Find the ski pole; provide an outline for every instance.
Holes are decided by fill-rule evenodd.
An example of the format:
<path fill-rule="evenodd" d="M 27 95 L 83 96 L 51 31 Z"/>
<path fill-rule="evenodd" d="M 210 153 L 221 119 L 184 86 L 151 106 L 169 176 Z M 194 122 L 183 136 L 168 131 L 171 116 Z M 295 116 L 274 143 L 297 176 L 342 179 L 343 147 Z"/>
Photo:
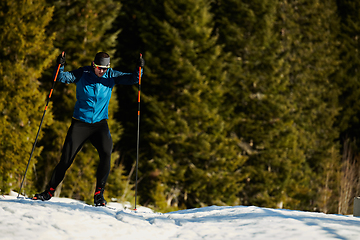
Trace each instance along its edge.
<path fill-rule="evenodd" d="M 137 195 L 138 177 L 138 169 L 139 151 L 139 144 L 140 120 L 140 102 L 141 84 L 141 66 L 139 66 L 139 77 L 138 94 L 138 115 L 137 132 L 137 147 L 136 164 L 136 173 L 135 190 L 135 206 L 134 210 L 138 210 L 136 209 Z M 142 58 L 142 54 L 140 52 L 140 58 Z"/>
<path fill-rule="evenodd" d="M 32 149 L 28 162 L 24 175 L 23 179 L 20 186 L 19 192 L 17 198 L 19 198 L 24 181 L 28 170 L 33 153 L 35 148 L 42 125 L 46 111 L 48 107 L 49 102 L 51 98 L 51 97 L 55 84 L 61 64 L 59 64 L 57 68 L 57 70 L 54 79 L 52 87 L 49 94 L 48 98 L 43 114 L 39 127 L 34 143 Z M 64 53 L 66 52 L 62 52 L 62 55 L 66 54 Z"/>

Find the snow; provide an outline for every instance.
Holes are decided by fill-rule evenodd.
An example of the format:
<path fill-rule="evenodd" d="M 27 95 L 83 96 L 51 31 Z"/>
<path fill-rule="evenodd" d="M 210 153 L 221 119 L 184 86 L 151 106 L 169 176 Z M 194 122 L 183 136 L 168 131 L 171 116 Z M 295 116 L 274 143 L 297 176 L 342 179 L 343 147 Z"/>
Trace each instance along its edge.
<path fill-rule="evenodd" d="M 155 212 L 148 208 L 140 207 L 135 211 L 119 203 L 108 203 L 109 208 L 90 206 L 80 201 L 64 198 L 53 198 L 49 201 L 35 201 L 23 198 L 18 198 L 16 193 L 0 197 L 0 240 L 31 239 L 92 239 L 161 240 L 176 239 L 187 240 L 210 239 L 216 240 L 227 239 L 264 239 L 268 240 L 295 239 L 304 240 L 317 239 L 344 239 L 348 240 L 360 239 L 360 218 L 349 216 L 279 209 L 274 209 L 251 206 L 214 206 L 178 211 L 164 214 Z"/>

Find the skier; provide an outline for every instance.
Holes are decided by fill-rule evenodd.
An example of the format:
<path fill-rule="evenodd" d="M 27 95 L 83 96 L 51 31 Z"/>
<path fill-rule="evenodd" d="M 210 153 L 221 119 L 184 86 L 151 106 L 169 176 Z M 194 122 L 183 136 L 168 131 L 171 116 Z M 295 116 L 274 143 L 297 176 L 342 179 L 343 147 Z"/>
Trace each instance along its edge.
<path fill-rule="evenodd" d="M 57 59 L 57 64 L 61 64 L 58 75 L 57 81 L 68 84 L 71 83 L 76 83 L 76 96 L 77 100 L 74 109 L 72 122 L 67 134 L 63 147 L 60 161 L 55 168 L 45 191 L 34 196 L 33 200 L 40 200 L 44 201 L 49 200 L 53 197 L 56 188 L 64 178 L 66 170 L 70 167 L 76 156 L 87 139 L 88 139 L 97 150 L 100 158 L 100 162 L 97 168 L 96 178 L 97 178 L 95 194 L 94 195 L 94 206 L 106 206 L 107 203 L 103 196 L 105 186 L 110 170 L 110 162 L 113 143 L 107 122 L 108 116 L 108 107 L 113 87 L 116 84 L 130 85 L 138 83 L 139 79 L 139 67 L 132 73 L 124 73 L 110 68 L 110 56 L 104 52 L 99 52 L 90 66 L 86 66 L 70 72 L 64 72 L 65 58 L 65 53 L 60 54 Z M 145 63 L 141 56 L 137 64 L 142 69 Z M 141 76 L 144 71 L 141 70 Z"/>

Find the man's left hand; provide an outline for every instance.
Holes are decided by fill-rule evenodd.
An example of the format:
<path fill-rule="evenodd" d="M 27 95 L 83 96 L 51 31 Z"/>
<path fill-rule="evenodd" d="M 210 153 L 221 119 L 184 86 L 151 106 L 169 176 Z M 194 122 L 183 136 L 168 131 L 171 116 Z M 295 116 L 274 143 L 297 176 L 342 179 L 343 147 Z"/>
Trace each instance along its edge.
<path fill-rule="evenodd" d="M 145 60 L 141 57 L 140 57 L 137 63 L 137 66 L 143 68 L 145 64 Z"/>

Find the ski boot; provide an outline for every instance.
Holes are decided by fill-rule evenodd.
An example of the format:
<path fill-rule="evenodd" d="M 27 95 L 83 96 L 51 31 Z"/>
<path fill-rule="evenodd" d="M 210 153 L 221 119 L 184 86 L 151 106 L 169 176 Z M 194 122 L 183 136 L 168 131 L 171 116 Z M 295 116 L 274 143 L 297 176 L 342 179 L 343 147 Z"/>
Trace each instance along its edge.
<path fill-rule="evenodd" d="M 44 192 L 38 194 L 34 194 L 36 195 L 31 199 L 35 200 L 38 200 L 47 201 L 51 199 L 54 195 L 55 189 L 53 188 L 49 188 L 49 189 L 44 191 Z"/>
<path fill-rule="evenodd" d="M 97 206 L 106 206 L 107 202 L 104 198 L 103 196 L 104 188 L 96 188 L 96 190 L 94 196 L 94 205 Z"/>

